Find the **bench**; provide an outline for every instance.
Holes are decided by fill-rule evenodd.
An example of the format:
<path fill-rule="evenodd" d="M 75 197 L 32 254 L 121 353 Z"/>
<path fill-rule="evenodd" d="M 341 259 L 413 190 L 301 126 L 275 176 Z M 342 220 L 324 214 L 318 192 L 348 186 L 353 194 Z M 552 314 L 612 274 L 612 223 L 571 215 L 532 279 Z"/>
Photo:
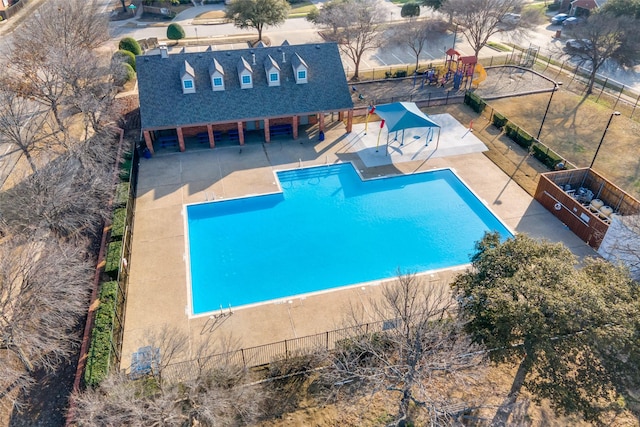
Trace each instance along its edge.
<path fill-rule="evenodd" d="M 209 137 L 208 132 L 201 132 L 203 133 L 198 133 L 196 136 L 198 140 L 198 142 L 202 144 L 207 143 L 208 145 L 209 141 Z M 221 140 L 222 136 L 223 135 L 221 131 L 213 131 L 214 141 L 218 141 Z"/>
<path fill-rule="evenodd" d="M 292 133 L 292 125 L 290 124 L 282 124 L 278 125 L 273 125 L 269 127 L 269 131 L 271 136 L 287 135 L 291 135 Z"/>
<path fill-rule="evenodd" d="M 228 130 L 228 132 L 229 140 L 234 141 L 239 141 L 239 133 L 237 129 L 230 129 L 232 130 Z M 243 131 L 243 136 L 244 134 L 244 129 Z"/>
<path fill-rule="evenodd" d="M 167 147 L 172 146 L 174 147 L 177 146 L 178 142 L 177 136 L 173 135 L 164 135 L 166 136 L 161 136 L 157 138 L 157 142 L 161 145 L 159 146 L 163 148 Z"/>

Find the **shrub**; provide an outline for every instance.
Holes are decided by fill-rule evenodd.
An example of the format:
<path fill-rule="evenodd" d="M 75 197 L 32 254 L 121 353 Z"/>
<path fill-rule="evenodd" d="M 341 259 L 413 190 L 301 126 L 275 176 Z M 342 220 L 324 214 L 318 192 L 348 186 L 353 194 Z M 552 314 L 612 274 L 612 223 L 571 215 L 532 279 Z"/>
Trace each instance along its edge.
<path fill-rule="evenodd" d="M 105 262 L 105 267 L 104 271 L 107 276 L 114 280 L 117 279 L 120 265 L 122 250 L 122 241 L 115 241 L 108 244 L 106 257 Z"/>
<path fill-rule="evenodd" d="M 121 207 L 126 205 L 129 197 L 129 193 L 130 183 L 128 182 L 122 182 L 117 185 L 114 200 L 114 207 Z"/>
<path fill-rule="evenodd" d="M 185 32 L 181 25 L 180 25 L 176 23 L 173 23 L 168 26 L 167 31 L 167 38 L 171 40 L 179 40 L 185 38 Z"/>
<path fill-rule="evenodd" d="M 393 74 L 389 71 L 386 71 L 385 74 L 385 78 L 390 78 L 392 75 Z"/>
<path fill-rule="evenodd" d="M 532 144 L 533 156 L 546 166 L 551 170 L 554 170 L 557 164 L 563 160 L 558 154 L 546 147 L 540 144 Z"/>
<path fill-rule="evenodd" d="M 134 55 L 142 55 L 142 49 L 140 45 L 134 38 L 130 37 L 126 37 L 121 39 L 118 46 L 118 50 L 124 50 L 130 52 Z"/>
<path fill-rule="evenodd" d="M 507 122 L 508 121 L 506 117 L 501 114 L 497 112 L 494 112 L 493 119 L 493 123 L 496 128 L 500 129 L 504 127 Z"/>
<path fill-rule="evenodd" d="M 135 72 L 136 66 L 136 60 L 134 54 L 129 51 L 123 50 L 118 50 L 113 54 L 112 58 L 112 62 L 117 64 L 122 63 L 127 63 Z"/>
<path fill-rule="evenodd" d="M 129 63 L 121 63 L 115 68 L 114 73 L 114 83 L 122 88 L 126 83 L 131 81 L 135 79 L 136 74 L 134 70 Z"/>
<path fill-rule="evenodd" d="M 397 78 L 402 78 L 407 76 L 407 71 L 405 70 L 397 70 L 396 72 L 395 70 L 394 77 Z"/>
<path fill-rule="evenodd" d="M 120 171 L 119 176 L 121 181 L 126 182 L 130 181 L 130 175 L 132 163 L 132 159 L 125 159 L 121 165 L 120 166 Z"/>
<path fill-rule="evenodd" d="M 111 231 L 111 240 L 121 240 L 124 234 L 126 218 L 126 208 L 119 208 L 114 211 L 112 224 Z"/>
<path fill-rule="evenodd" d="M 99 298 L 99 305 L 96 311 L 96 315 L 91 337 L 91 341 L 84 374 L 84 381 L 87 386 L 95 387 L 105 378 L 109 371 L 110 367 L 111 344 L 116 305 L 118 286 L 116 281 L 102 283 Z"/>
<path fill-rule="evenodd" d="M 525 149 L 529 149 L 529 148 L 533 142 L 533 137 L 525 131 L 512 123 L 508 122 L 505 126 L 505 132 L 512 140 Z"/>
<path fill-rule="evenodd" d="M 467 92 L 464 99 L 464 103 L 470 106 L 475 112 L 480 113 L 483 111 L 487 104 L 477 95 L 471 92 Z"/>
<path fill-rule="evenodd" d="M 401 9 L 401 17 L 415 17 L 420 16 L 420 5 L 415 2 L 411 1 L 404 4 Z"/>

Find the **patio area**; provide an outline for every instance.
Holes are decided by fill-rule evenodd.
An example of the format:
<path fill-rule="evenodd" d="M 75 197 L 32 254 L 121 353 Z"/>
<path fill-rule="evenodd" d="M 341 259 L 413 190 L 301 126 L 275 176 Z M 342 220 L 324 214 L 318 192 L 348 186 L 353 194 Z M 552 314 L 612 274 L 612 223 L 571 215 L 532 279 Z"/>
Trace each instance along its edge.
<path fill-rule="evenodd" d="M 167 324 L 185 332 L 190 338 L 190 353 L 181 355 L 181 359 L 191 359 L 198 345 L 206 339 L 211 339 L 210 355 L 224 350 L 222 343 L 230 338 L 240 347 L 249 347 L 323 332 L 342 327 L 350 305 L 366 308 L 370 296 L 380 293 L 380 280 L 332 292 L 268 302 L 255 307 L 221 310 L 227 314 L 212 320 L 208 315 L 194 316 L 189 313 L 184 204 L 237 197 L 278 191 L 274 171 L 316 165 L 352 162 L 365 179 L 387 175 L 404 174 L 440 168 L 452 168 L 467 185 L 512 231 L 563 243 L 579 256 L 594 256 L 595 252 L 575 235 L 540 204 L 534 200 L 478 150 L 458 152 L 454 150 L 443 156 L 395 156 L 393 161 L 369 167 L 358 153 L 362 148 L 352 139 L 355 132 L 347 135 L 342 122 L 328 122 L 324 141 L 318 141 L 317 133 L 311 128 L 297 140 L 283 138 L 267 144 L 249 143 L 241 147 L 231 146 L 177 153 L 158 154 L 150 159 L 141 159 L 138 187 L 121 369 L 129 368 L 132 353 L 148 344 L 149 333 Z M 427 272 L 423 277 L 429 285 L 446 285 L 457 272 L 452 270 Z M 389 249 L 390 242 L 380 242 L 381 250 Z"/>

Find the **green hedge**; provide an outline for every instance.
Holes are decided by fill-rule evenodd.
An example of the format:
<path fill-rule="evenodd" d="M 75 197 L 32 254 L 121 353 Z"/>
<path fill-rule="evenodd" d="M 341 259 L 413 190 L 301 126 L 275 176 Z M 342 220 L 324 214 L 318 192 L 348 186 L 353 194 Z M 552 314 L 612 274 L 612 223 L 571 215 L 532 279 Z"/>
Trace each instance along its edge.
<path fill-rule="evenodd" d="M 557 164 L 564 160 L 558 154 L 544 146 L 536 143 L 532 145 L 533 152 L 533 156 L 548 167 L 550 170 L 554 170 Z"/>
<path fill-rule="evenodd" d="M 116 187 L 116 191 L 114 199 L 114 207 L 121 207 L 126 205 L 128 201 L 129 197 L 129 193 L 130 183 L 128 182 L 120 182 Z"/>
<path fill-rule="evenodd" d="M 96 386 L 105 378 L 109 371 L 110 365 L 111 346 L 113 326 L 115 318 L 115 314 L 118 286 L 116 281 L 102 283 L 99 298 L 100 302 L 96 312 L 94 326 L 92 332 L 90 347 L 84 374 L 84 380 L 86 385 L 92 387 Z"/>
<path fill-rule="evenodd" d="M 120 171 L 119 176 L 121 181 L 130 181 L 130 176 L 132 161 L 132 159 L 124 159 L 123 163 L 120 166 Z"/>
<path fill-rule="evenodd" d="M 110 237 L 112 241 L 122 240 L 124 234 L 126 218 L 126 208 L 119 208 L 114 211 L 112 224 Z"/>
<path fill-rule="evenodd" d="M 115 241 L 108 244 L 105 266 L 104 272 L 112 279 L 117 279 L 119 269 L 122 250 L 122 241 Z"/>
<path fill-rule="evenodd" d="M 468 91 L 465 95 L 464 102 L 465 104 L 470 106 L 474 111 L 478 113 L 482 113 L 487 104 L 477 95 Z"/>
<path fill-rule="evenodd" d="M 505 133 L 515 142 L 523 148 L 528 149 L 532 144 L 534 139 L 532 136 L 522 129 L 510 122 L 505 125 Z"/>
<path fill-rule="evenodd" d="M 139 43 L 134 38 L 130 37 L 125 37 L 119 41 L 118 48 L 120 50 L 130 51 L 133 55 L 142 55 L 142 49 Z"/>
<path fill-rule="evenodd" d="M 501 114 L 497 112 L 494 112 L 493 118 L 492 120 L 493 124 L 496 128 L 500 129 L 504 127 L 508 121 L 506 117 Z"/>

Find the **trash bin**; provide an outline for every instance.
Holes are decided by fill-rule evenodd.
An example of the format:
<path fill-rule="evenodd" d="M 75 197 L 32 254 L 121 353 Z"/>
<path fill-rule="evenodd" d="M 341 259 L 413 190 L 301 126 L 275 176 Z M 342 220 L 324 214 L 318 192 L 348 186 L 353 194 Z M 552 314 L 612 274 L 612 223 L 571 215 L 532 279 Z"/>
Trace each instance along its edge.
<path fill-rule="evenodd" d="M 561 36 L 561 32 L 563 31 L 559 30 L 556 30 L 555 37 L 557 39 L 559 39 Z"/>
<path fill-rule="evenodd" d="M 143 152 L 143 157 L 147 159 L 150 159 L 152 157 L 151 154 L 151 153 L 148 148 L 145 148 Z"/>
<path fill-rule="evenodd" d="M 319 131 L 319 141 L 323 141 L 325 140 L 325 136 L 323 131 Z"/>

